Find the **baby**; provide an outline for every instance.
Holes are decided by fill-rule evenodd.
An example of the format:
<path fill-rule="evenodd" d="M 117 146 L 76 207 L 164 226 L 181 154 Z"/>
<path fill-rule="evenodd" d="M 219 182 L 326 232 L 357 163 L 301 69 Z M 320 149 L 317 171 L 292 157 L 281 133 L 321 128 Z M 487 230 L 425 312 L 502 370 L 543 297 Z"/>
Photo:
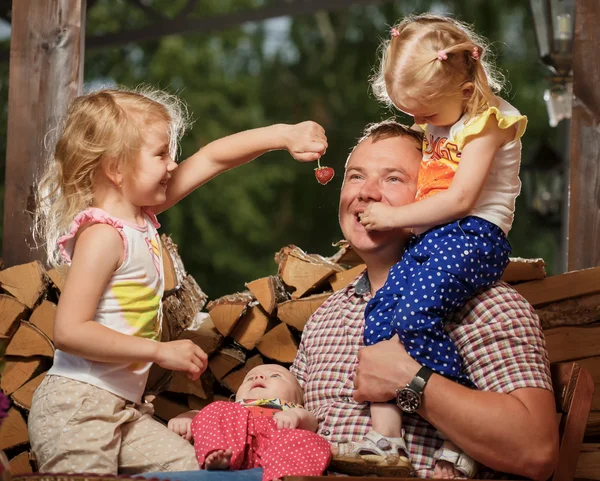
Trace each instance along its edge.
<path fill-rule="evenodd" d="M 323 473 L 330 461 L 330 447 L 328 442 L 316 433 L 318 425 L 316 417 L 302 407 L 303 392 L 295 378 L 285 367 L 274 364 L 265 364 L 253 368 L 246 376 L 236 395 L 236 402 L 213 402 L 200 411 L 189 411 L 170 420 L 167 427 L 188 440 L 193 437 L 199 468 L 209 470 L 239 470 L 263 467 L 263 481 L 269 481 L 286 476 L 317 476 Z"/>

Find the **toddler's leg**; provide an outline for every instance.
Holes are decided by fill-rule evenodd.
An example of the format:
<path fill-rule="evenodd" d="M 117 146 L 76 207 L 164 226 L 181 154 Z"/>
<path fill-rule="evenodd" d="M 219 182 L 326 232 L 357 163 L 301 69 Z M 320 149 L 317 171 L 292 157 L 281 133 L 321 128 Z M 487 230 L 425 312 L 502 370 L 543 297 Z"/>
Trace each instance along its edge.
<path fill-rule="evenodd" d="M 132 405 L 127 407 L 130 415 L 129 421 L 121 427 L 122 436 L 121 451 L 119 457 L 119 472 L 125 474 L 136 474 L 148 472 L 175 471 L 190 471 L 199 469 L 193 446 L 187 441 L 170 430 L 165 426 L 151 417 L 154 408 L 149 404 L 144 404 L 138 409 Z"/>
<path fill-rule="evenodd" d="M 40 472 L 118 474 L 118 455 L 121 439 L 118 415 L 125 405 L 122 399 L 102 389 L 61 376 L 48 375 L 35 392 L 28 422 L 29 436 L 33 450 L 39 462 Z"/>
<path fill-rule="evenodd" d="M 389 438 L 398 438 L 402 437 L 402 413 L 396 405 L 388 403 L 372 403 L 370 406 L 370 411 L 373 430 L 382 435 Z"/>

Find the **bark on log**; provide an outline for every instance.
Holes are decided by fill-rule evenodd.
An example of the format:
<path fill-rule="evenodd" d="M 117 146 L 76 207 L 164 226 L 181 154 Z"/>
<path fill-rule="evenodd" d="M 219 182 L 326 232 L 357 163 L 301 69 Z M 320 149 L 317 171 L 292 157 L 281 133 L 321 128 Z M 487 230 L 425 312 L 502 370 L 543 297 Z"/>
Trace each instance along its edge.
<path fill-rule="evenodd" d="M 6 352 L 6 356 L 20 356 L 24 357 L 39 356 L 44 356 L 53 357 L 54 353 L 54 348 L 50 340 L 36 327 L 26 321 L 21 321 L 20 326 L 7 347 Z"/>
<path fill-rule="evenodd" d="M 312 314 L 330 297 L 331 293 L 325 293 L 323 294 L 318 294 L 301 299 L 286 301 L 278 306 L 278 317 L 283 322 L 299 331 L 303 330 L 306 323 Z"/>
<path fill-rule="evenodd" d="M 226 375 L 235 369 L 246 361 L 246 353 L 240 348 L 234 345 L 230 345 L 222 348 L 220 351 L 215 353 L 209 360 L 209 368 L 218 381 L 222 380 Z"/>
<path fill-rule="evenodd" d="M 282 302 L 289 299 L 289 295 L 286 290 L 281 280 L 278 276 L 270 276 L 258 279 L 246 284 L 246 286 L 258 301 L 265 311 L 270 315 L 273 313 L 277 305 Z"/>
<path fill-rule="evenodd" d="M 259 305 L 249 306 L 246 312 L 237 324 L 231 333 L 231 337 L 241 346 L 248 350 L 254 349 L 262 337 L 268 329 L 270 324 L 270 318 Z"/>
<path fill-rule="evenodd" d="M 242 292 L 224 296 L 214 301 L 209 302 L 207 306 L 210 316 L 217 330 L 224 336 L 229 336 L 238 321 L 246 311 L 249 304 L 255 300 L 250 292 Z"/>
<path fill-rule="evenodd" d="M 0 294 L 0 335 L 11 337 L 17 329 L 20 323 L 20 320 L 25 319 L 29 312 L 27 306 L 15 298 L 4 294 Z"/>

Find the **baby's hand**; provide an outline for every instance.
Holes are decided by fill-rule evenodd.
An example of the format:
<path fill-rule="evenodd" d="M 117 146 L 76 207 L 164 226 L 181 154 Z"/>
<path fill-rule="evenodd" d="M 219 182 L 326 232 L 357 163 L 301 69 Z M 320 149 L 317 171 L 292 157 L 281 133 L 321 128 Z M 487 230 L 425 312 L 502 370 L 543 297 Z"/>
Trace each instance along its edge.
<path fill-rule="evenodd" d="M 328 145 L 324 129 L 317 123 L 310 121 L 306 121 L 301 123 L 293 125 L 287 125 L 284 136 L 286 148 L 296 160 L 304 162 L 317 161 L 325 152 Z"/>
<path fill-rule="evenodd" d="M 155 362 L 165 369 L 182 371 L 187 372 L 187 377 L 192 380 L 196 381 L 206 369 L 207 365 L 207 355 L 202 349 L 190 340 L 186 339 L 160 343 L 158 343 L 158 351 Z"/>
<path fill-rule="evenodd" d="M 291 429 L 296 428 L 300 425 L 301 418 L 300 414 L 297 409 L 289 409 L 289 410 L 277 412 L 273 417 L 274 421 L 275 419 L 277 429 Z"/>
<path fill-rule="evenodd" d="M 394 207 L 383 204 L 379 202 L 375 202 L 368 205 L 363 213 L 359 214 L 360 223 L 364 226 L 367 231 L 384 231 L 393 229 L 397 227 L 393 221 Z"/>
<path fill-rule="evenodd" d="M 188 441 L 190 440 L 192 435 L 191 430 L 192 419 L 186 416 L 187 413 L 185 413 L 169 420 L 168 423 L 168 428 L 175 433 L 179 435 Z"/>

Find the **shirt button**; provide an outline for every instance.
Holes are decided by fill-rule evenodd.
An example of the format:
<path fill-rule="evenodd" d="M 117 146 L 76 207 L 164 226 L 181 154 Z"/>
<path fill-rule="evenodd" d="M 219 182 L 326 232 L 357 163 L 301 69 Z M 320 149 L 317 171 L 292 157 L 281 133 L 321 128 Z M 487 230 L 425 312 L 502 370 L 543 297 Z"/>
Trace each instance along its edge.
<path fill-rule="evenodd" d="M 326 430 L 322 432 L 322 435 L 327 436 L 331 435 L 330 434 L 330 431 L 328 430 Z"/>

